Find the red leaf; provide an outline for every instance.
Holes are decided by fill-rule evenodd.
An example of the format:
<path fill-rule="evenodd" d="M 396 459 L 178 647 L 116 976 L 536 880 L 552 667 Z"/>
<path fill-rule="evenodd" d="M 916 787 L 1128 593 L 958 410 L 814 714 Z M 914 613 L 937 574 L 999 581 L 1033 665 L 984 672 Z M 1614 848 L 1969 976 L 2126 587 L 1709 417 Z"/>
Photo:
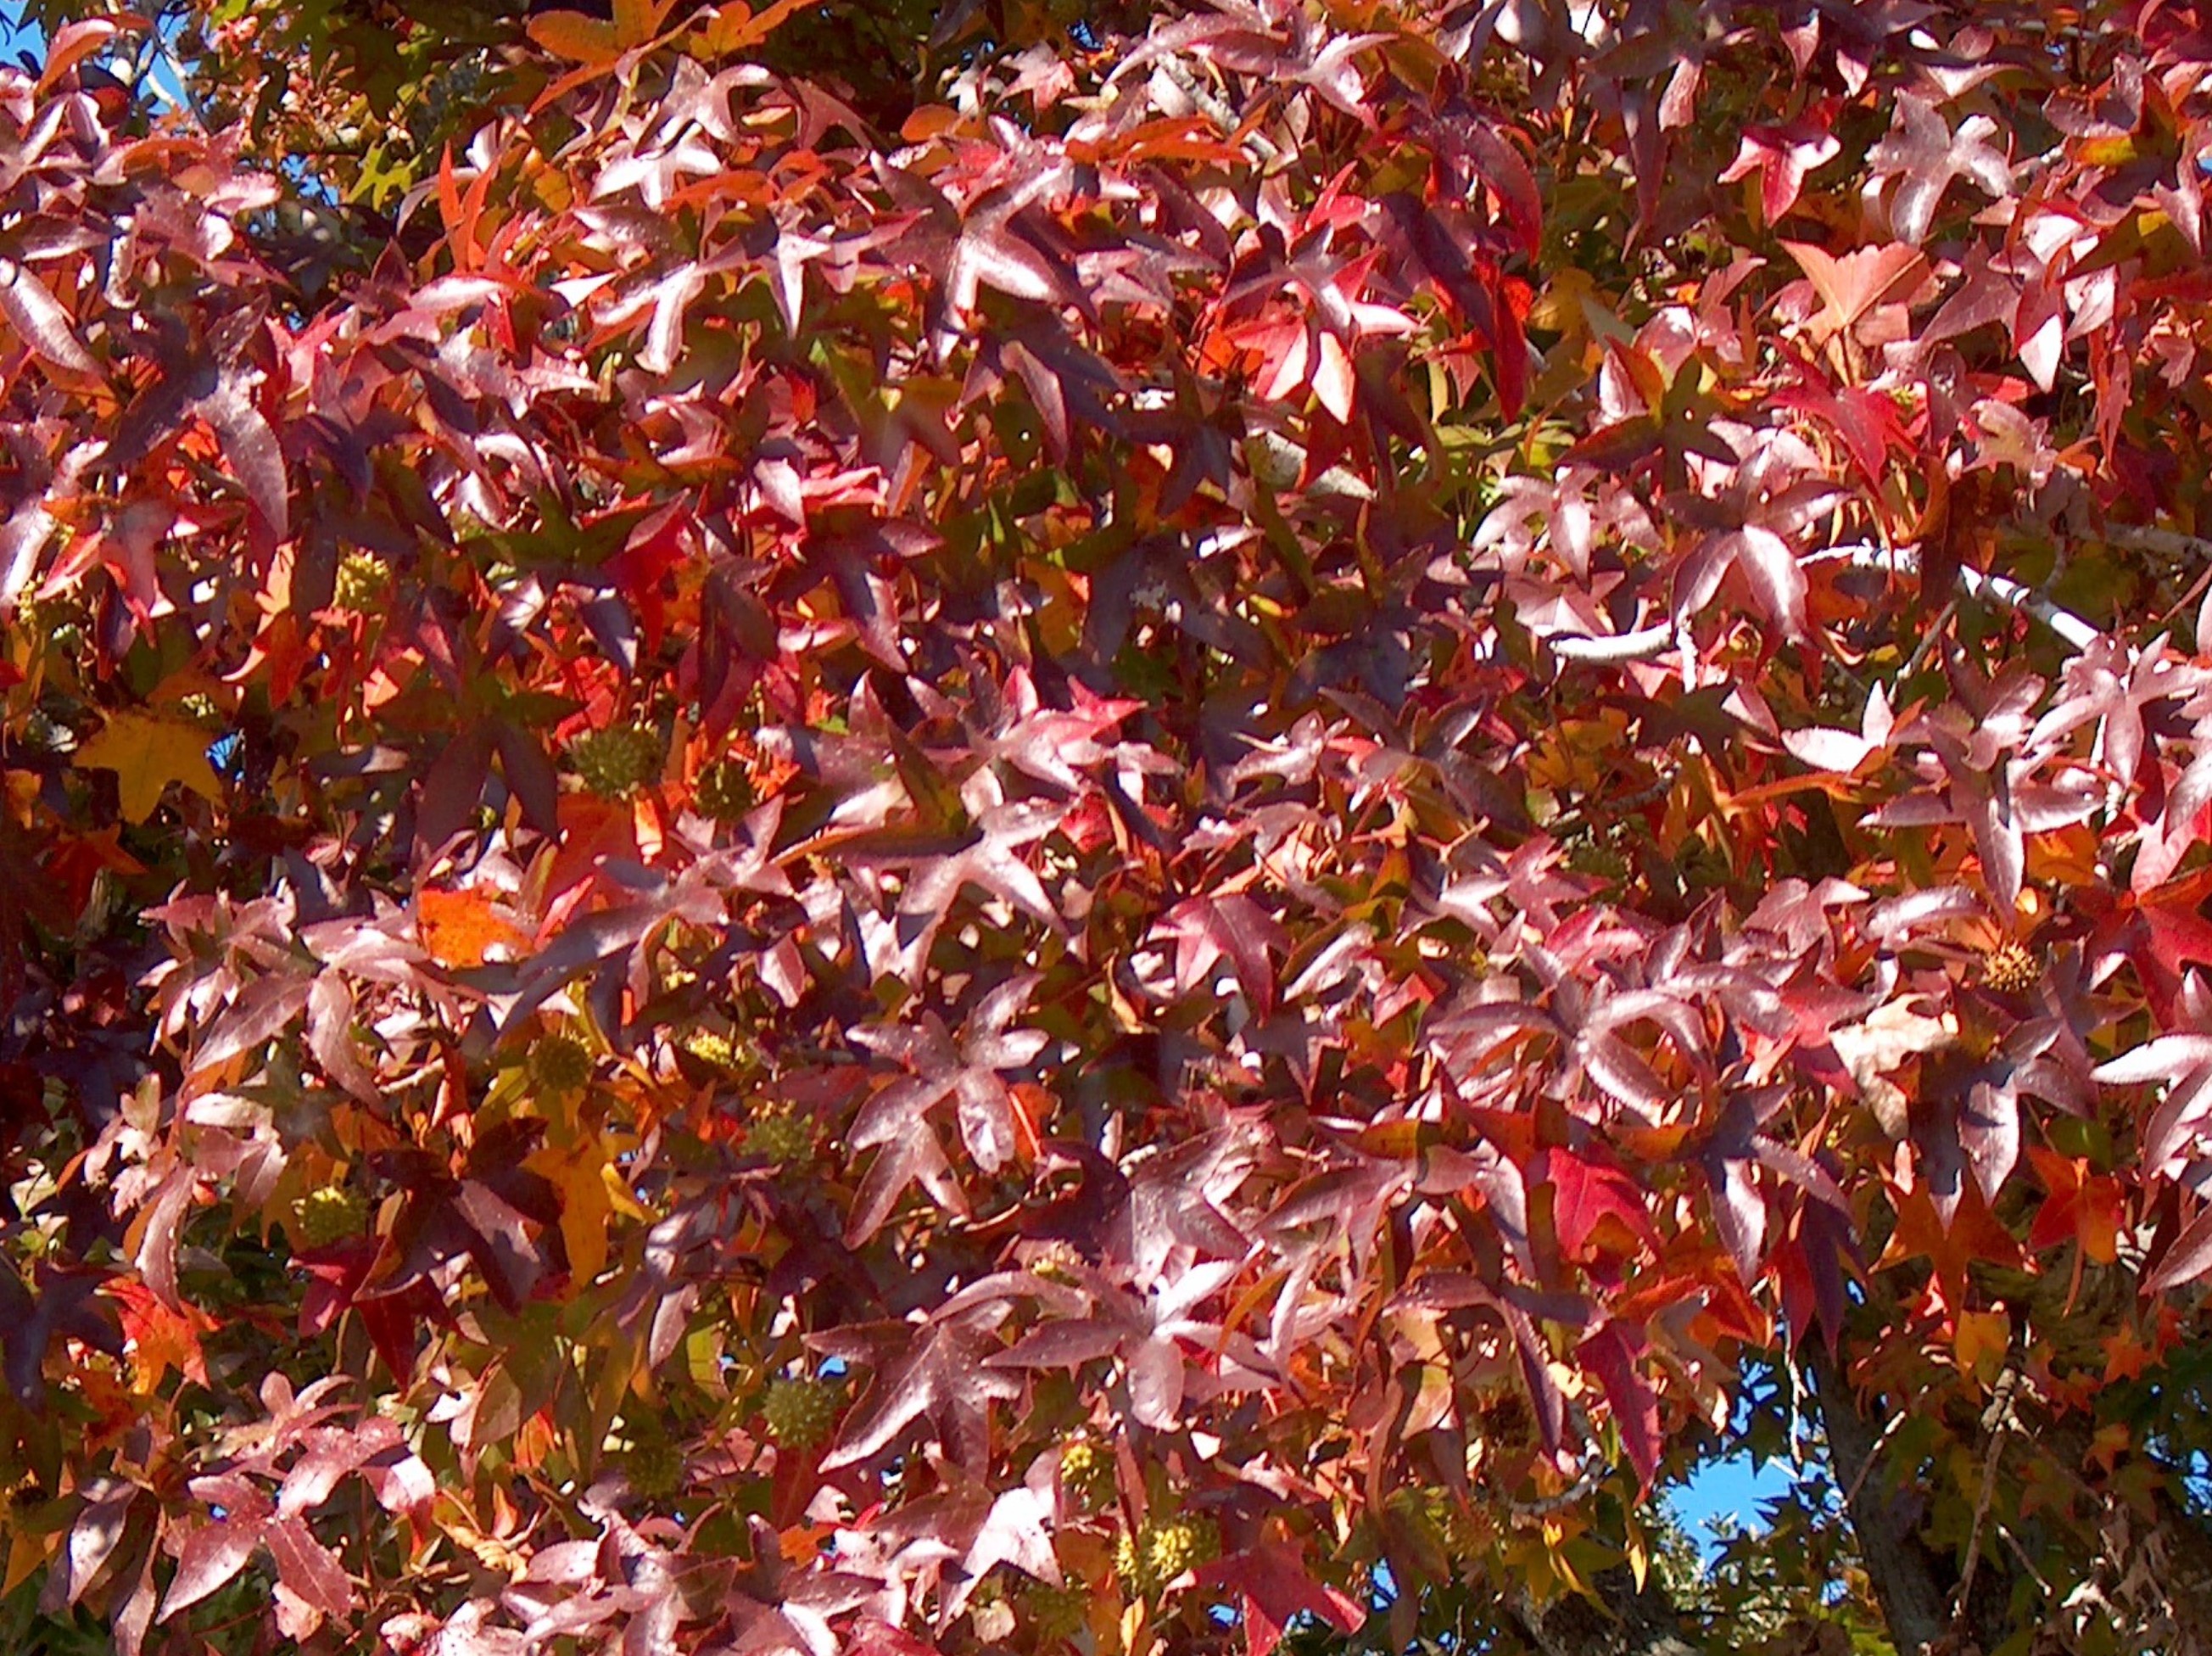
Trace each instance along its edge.
<path fill-rule="evenodd" d="M 1642 1240 L 1657 1252 L 1660 1243 L 1644 1208 L 1641 1191 L 1626 1174 L 1559 1148 L 1545 1152 L 1540 1182 L 1547 1178 L 1554 1188 L 1553 1221 L 1563 1254 L 1579 1259 L 1592 1239 L 1609 1221 L 1626 1235 L 1605 1239 L 1608 1251 L 1623 1251 L 1622 1244 Z"/>
<path fill-rule="evenodd" d="M 1766 225 L 1775 225 L 1787 214 L 1800 195 L 1806 174 L 1839 154 L 1841 144 L 1826 127 L 1808 119 L 1781 125 L 1748 125 L 1744 129 L 1737 157 L 1720 176 L 1720 183 L 1734 182 L 1757 170 L 1760 175 L 1762 211 Z"/>
<path fill-rule="evenodd" d="M 1225 1556 L 1200 1568 L 1195 1577 L 1200 1587 L 1234 1589 L 1240 1597 L 1248 1656 L 1270 1656 L 1280 1641 L 1285 1627 L 1294 1617 L 1306 1613 L 1322 1617 L 1345 1635 L 1354 1633 L 1363 1625 L 1366 1614 L 1358 1604 L 1338 1590 L 1312 1580 L 1296 1551 L 1277 1543 L 1265 1543 Z"/>
<path fill-rule="evenodd" d="M 1644 1488 L 1649 1489 L 1659 1462 L 1662 1438 L 1656 1397 L 1636 1361 L 1648 1346 L 1644 1335 L 1617 1322 L 1608 1322 L 1598 1333 L 1584 1339 L 1577 1353 L 1583 1364 L 1596 1374 L 1605 1390 L 1625 1451 Z"/>
<path fill-rule="evenodd" d="M 60 1587 L 62 1602 L 75 1606 L 122 1541 L 129 1507 L 137 1490 L 132 1484 L 103 1477 L 94 1481 L 83 1491 L 88 1499 L 72 1524 L 58 1559 L 53 1585 Z"/>

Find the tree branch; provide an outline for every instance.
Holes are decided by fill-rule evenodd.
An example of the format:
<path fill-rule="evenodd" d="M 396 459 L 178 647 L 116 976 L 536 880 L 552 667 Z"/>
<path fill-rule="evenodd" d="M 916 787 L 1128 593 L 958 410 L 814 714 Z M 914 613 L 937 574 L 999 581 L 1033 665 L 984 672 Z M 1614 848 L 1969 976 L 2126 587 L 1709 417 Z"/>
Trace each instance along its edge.
<path fill-rule="evenodd" d="M 1917 1656 L 1944 1635 L 1949 1595 L 1943 1588 L 1940 1563 L 1922 1543 L 1889 1479 L 1875 1474 L 1887 1440 L 1860 1412 L 1845 1377 L 1816 1340 L 1806 1344 L 1806 1361 L 1838 1483 L 1850 1491 L 1847 1508 L 1870 1580 L 1899 1656 Z"/>
<path fill-rule="evenodd" d="M 1620 1564 L 1590 1579 L 1596 1601 L 1576 1594 L 1538 1606 L 1523 1589 L 1512 1613 L 1524 1636 L 1541 1656 L 1706 1656 L 1711 1647 L 1686 1630 L 1680 1614 L 1656 1579 L 1648 1575 L 1639 1589 L 1629 1567 Z"/>
<path fill-rule="evenodd" d="M 2116 545 L 2178 557 L 2212 559 L 2212 539 L 2147 526 L 2107 526 L 2104 537 Z"/>

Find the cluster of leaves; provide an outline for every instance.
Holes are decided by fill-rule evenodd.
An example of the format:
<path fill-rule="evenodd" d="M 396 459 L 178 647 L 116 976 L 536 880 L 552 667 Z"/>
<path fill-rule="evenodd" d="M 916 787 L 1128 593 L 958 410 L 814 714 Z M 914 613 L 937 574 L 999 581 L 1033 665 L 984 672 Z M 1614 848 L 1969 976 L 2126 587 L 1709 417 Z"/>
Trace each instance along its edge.
<path fill-rule="evenodd" d="M 2188 7 L 1644 6 L 1218 3 L 1185 15 L 918 18 L 854 8 L 921 79 L 795 72 L 843 10 L 617 4 L 611 15 L 384 19 L 313 5 L 194 13 L 202 118 L 159 117 L 124 74 L 146 36 L 120 15 L 58 29 L 38 75 L 0 74 L 0 1076 L 5 1580 L 141 1649 L 197 1641 L 435 1652 L 1271 1648 L 1292 1627 L 1398 1644 L 1425 1629 L 1560 1650 L 1600 1599 L 1615 1630 L 1658 1628 L 1647 1489 L 1723 1444 L 1748 1364 L 1782 1361 L 1814 1392 L 1834 1476 L 1792 1508 L 1810 1543 L 1711 1589 L 1750 1649 L 1805 1625 L 2080 1652 L 2202 1643 L 2211 1574 L 2185 1484 L 2212 1185 L 2212 654 L 2201 595 L 2212 33 Z M 347 131 L 406 90 L 422 114 L 371 164 Z M 1854 1622 L 1831 1602 L 1850 1520 Z"/>

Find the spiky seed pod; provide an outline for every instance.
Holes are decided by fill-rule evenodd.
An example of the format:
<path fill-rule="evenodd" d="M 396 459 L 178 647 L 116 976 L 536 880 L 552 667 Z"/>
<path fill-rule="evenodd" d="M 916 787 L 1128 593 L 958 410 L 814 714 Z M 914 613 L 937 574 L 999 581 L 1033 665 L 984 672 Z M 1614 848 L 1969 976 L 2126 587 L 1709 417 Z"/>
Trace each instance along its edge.
<path fill-rule="evenodd" d="M 532 1046 L 526 1065 L 527 1075 L 534 1086 L 545 1092 L 562 1093 L 576 1091 L 589 1082 L 592 1071 L 592 1054 L 583 1043 L 568 1035 L 553 1034 L 541 1038 Z"/>
<path fill-rule="evenodd" d="M 1997 993 L 2022 993 L 2033 987 L 2041 978 L 2041 966 L 2032 952 L 2015 941 L 2005 940 L 1984 954 L 1979 967 L 1984 985 Z"/>
<path fill-rule="evenodd" d="M 708 765 L 699 776 L 695 795 L 695 807 L 700 813 L 719 823 L 738 821 L 757 803 L 752 786 L 743 765 L 733 759 L 721 759 Z"/>
<path fill-rule="evenodd" d="M 662 1440 L 641 1443 L 627 1453 L 622 1466 L 632 1490 L 641 1498 L 652 1501 L 665 1501 L 680 1493 L 684 1483 L 684 1458 L 676 1446 Z"/>
<path fill-rule="evenodd" d="M 1136 1537 L 1124 1531 L 1116 1539 L 1114 1558 L 1114 1567 L 1116 1575 L 1127 1587 L 1137 1592 L 1149 1594 L 1152 1587 L 1145 1565 L 1143 1550 Z"/>
<path fill-rule="evenodd" d="M 330 1185 L 311 1191 L 300 1200 L 295 1211 L 301 1243 L 310 1248 L 324 1248 L 362 1233 L 367 1227 L 368 1204 L 364 1196 L 342 1186 Z"/>
<path fill-rule="evenodd" d="M 380 603 L 390 588 L 391 571 L 382 560 L 368 552 L 356 551 L 344 555 L 337 568 L 332 601 L 337 607 L 360 612 L 374 608 Z"/>
<path fill-rule="evenodd" d="M 1486 1444 L 1502 1452 L 1511 1452 L 1530 1446 L 1537 1438 L 1537 1422 L 1522 1392 L 1509 1385 L 1488 1395 L 1479 1406 L 1477 1422 L 1480 1436 Z"/>
<path fill-rule="evenodd" d="M 845 1403 L 842 1390 L 831 1383 L 817 1380 L 781 1379 L 771 1382 L 763 1398 L 762 1412 L 770 1440 L 782 1446 L 802 1451 L 811 1449 L 828 1440 Z"/>
<path fill-rule="evenodd" d="M 1146 1520 L 1133 1537 L 1125 1532 L 1116 1544 L 1115 1569 L 1125 1583 L 1146 1597 L 1155 1596 L 1183 1574 L 1214 1559 L 1219 1553 L 1218 1527 L 1210 1519 L 1195 1514 L 1180 1514 Z"/>
<path fill-rule="evenodd" d="M 1152 1531 L 1147 1543 L 1148 1562 L 1163 1585 L 1219 1556 L 1218 1527 L 1210 1519 L 1193 1515 L 1181 1515 L 1146 1526 Z"/>
<path fill-rule="evenodd" d="M 727 1036 L 715 1031 L 700 1030 L 686 1034 L 682 1042 L 683 1049 L 690 1056 L 709 1067 L 726 1069 L 734 1068 L 737 1061 L 736 1049 Z"/>
<path fill-rule="evenodd" d="M 1572 837 L 1565 849 L 1565 864 L 1576 872 L 1608 879 L 1626 879 L 1632 871 L 1632 861 L 1611 837 L 1601 837 L 1595 832 Z"/>
<path fill-rule="evenodd" d="M 779 1165 L 804 1161 L 812 1155 L 815 1135 L 811 1120 L 787 1110 L 767 1109 L 756 1115 L 747 1127 L 744 1140 L 744 1153 Z"/>
<path fill-rule="evenodd" d="M 1061 1490 L 1082 1507 L 1095 1508 L 1104 1504 L 1112 1495 L 1115 1482 L 1115 1467 L 1113 1455 L 1103 1445 L 1085 1437 L 1070 1440 L 1062 1450 L 1059 1464 L 1059 1474 Z"/>
<path fill-rule="evenodd" d="M 33 1509 L 45 1503 L 47 1496 L 33 1473 L 9 1469 L 0 1471 L 0 1537 L 16 1533 Z"/>
<path fill-rule="evenodd" d="M 1086 1624 L 1091 1593 L 1079 1583 L 1056 1587 L 1040 1581 L 1030 1581 L 1024 1586 L 1019 1600 L 1020 1617 L 1032 1630 L 1039 1645 L 1062 1644 L 1076 1636 Z"/>
<path fill-rule="evenodd" d="M 567 755 L 587 791 L 606 799 L 625 799 L 659 773 L 663 759 L 663 748 L 657 734 L 641 726 L 616 726 L 580 734 L 570 743 Z"/>

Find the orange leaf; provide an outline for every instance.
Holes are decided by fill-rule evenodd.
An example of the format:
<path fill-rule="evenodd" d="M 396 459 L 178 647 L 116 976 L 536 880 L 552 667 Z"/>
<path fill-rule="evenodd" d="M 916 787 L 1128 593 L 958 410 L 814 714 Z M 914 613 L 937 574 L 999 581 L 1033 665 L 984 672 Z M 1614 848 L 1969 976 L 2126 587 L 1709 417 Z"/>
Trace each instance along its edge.
<path fill-rule="evenodd" d="M 1913 1257 L 1925 1257 L 1931 1260 L 1945 1304 L 1954 1309 L 1966 1300 L 1968 1268 L 1976 1260 L 2016 1269 L 2025 1263 L 2018 1242 L 1990 1213 L 1976 1185 L 1970 1180 L 1966 1183 L 1948 1229 L 1942 1225 L 1924 1183 L 1895 1196 L 1898 1221 L 1876 1269 L 1885 1269 Z"/>
<path fill-rule="evenodd" d="M 647 44 L 655 38 L 673 4 L 673 0 L 613 0 L 614 28 L 620 45 L 624 51 Z"/>
<path fill-rule="evenodd" d="M 131 1369 L 133 1391 L 142 1396 L 151 1395 L 173 1367 L 203 1387 L 210 1383 L 198 1335 L 202 1327 L 212 1327 L 204 1314 L 188 1306 L 180 1311 L 166 1306 L 145 1284 L 126 1281 L 111 1283 L 105 1292 L 120 1303 L 120 1318 Z"/>
<path fill-rule="evenodd" d="M 572 1148 L 562 1149 L 549 1147 L 532 1154 L 526 1166 L 554 1184 L 561 1197 L 561 1231 L 570 1269 L 572 1291 L 587 1288 L 605 1268 L 609 1253 L 608 1230 L 614 1209 L 605 1176 L 609 1167 L 597 1138 L 587 1137 Z"/>
<path fill-rule="evenodd" d="M 532 41 L 555 56 L 595 69 L 611 64 L 619 58 L 623 50 L 614 24 L 571 10 L 544 13 L 530 20 L 526 31 Z"/>
<path fill-rule="evenodd" d="M 511 949 L 526 941 L 520 930 L 502 914 L 488 894 L 475 891 L 447 891 L 424 888 L 418 895 L 417 928 L 423 948 L 435 960 L 450 967 L 470 968 L 483 965 L 492 947 Z"/>
<path fill-rule="evenodd" d="M 2070 1240 L 2077 1242 L 2088 1263 L 2106 1266 L 2117 1260 L 2117 1240 L 2124 1215 L 2124 1197 L 2118 1179 L 2091 1172 L 2087 1160 L 2067 1158 L 2034 1145 L 2026 1151 L 2049 1196 L 2038 1209 L 2029 1239 L 2031 1251 L 2040 1251 Z"/>
<path fill-rule="evenodd" d="M 2152 1347 L 2144 1343 L 2132 1325 L 2124 1325 L 2100 1342 L 2106 1356 L 2106 1379 L 2109 1384 L 2140 1378 L 2148 1365 L 2154 1360 L 2157 1354 Z"/>
<path fill-rule="evenodd" d="M 807 0 L 777 0 L 757 13 L 751 13 L 747 6 L 734 0 L 719 8 L 701 24 L 701 50 L 710 55 L 727 55 L 743 52 L 757 46 L 805 3 Z"/>

